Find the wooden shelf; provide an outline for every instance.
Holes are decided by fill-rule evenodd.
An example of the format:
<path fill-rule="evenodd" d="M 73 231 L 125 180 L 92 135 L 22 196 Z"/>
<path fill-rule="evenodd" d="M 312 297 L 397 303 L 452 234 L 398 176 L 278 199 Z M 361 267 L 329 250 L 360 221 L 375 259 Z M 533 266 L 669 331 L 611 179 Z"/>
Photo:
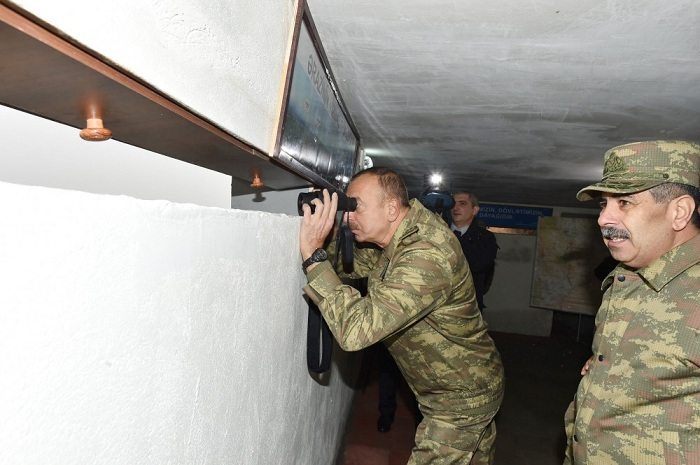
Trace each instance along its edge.
<path fill-rule="evenodd" d="M 76 138 L 88 119 L 98 111 L 116 140 L 232 176 L 234 194 L 252 193 L 258 190 L 249 187 L 256 173 L 260 175 L 266 186 L 263 190 L 278 190 L 307 186 L 308 182 L 262 153 L 184 107 L 128 75 L 103 59 L 89 54 L 32 19 L 28 19 L 0 4 L 0 104 L 8 106 L 77 128 Z"/>

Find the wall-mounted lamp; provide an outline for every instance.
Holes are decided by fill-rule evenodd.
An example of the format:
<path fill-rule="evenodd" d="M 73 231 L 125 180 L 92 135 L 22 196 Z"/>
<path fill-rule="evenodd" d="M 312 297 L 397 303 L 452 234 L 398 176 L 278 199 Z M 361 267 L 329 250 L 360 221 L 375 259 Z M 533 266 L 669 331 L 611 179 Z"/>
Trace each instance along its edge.
<path fill-rule="evenodd" d="M 106 128 L 104 128 L 102 118 L 87 118 L 87 127 L 80 131 L 80 136 L 83 140 L 90 141 L 104 141 L 110 139 L 112 135 L 112 131 Z"/>
<path fill-rule="evenodd" d="M 260 188 L 264 187 L 264 183 L 262 182 L 260 177 L 258 174 L 254 174 L 254 178 L 252 183 L 250 186 L 253 188 Z"/>

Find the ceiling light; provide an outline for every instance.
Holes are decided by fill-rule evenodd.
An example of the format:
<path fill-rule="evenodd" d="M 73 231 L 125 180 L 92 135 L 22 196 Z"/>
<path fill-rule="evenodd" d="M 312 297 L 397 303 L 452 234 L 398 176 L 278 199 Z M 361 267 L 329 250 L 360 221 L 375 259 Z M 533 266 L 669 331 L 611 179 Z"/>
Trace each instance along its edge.
<path fill-rule="evenodd" d="M 440 186 L 443 180 L 442 176 L 437 173 L 435 173 L 430 176 L 430 185 L 436 187 Z"/>

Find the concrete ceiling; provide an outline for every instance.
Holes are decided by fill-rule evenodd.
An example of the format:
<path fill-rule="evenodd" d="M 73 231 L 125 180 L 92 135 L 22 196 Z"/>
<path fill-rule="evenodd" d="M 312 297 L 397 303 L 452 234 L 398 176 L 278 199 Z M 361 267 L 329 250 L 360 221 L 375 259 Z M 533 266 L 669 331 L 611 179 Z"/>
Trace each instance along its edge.
<path fill-rule="evenodd" d="M 413 196 L 422 191 L 424 174 L 439 170 L 447 179 L 448 187 L 473 189 L 487 202 L 558 206 L 589 206 L 575 201 L 577 189 L 601 177 L 603 154 L 610 147 L 639 140 L 668 139 L 700 140 L 700 3 L 696 0 L 497 0 L 489 2 L 470 0 L 306 0 L 341 93 L 374 165 L 392 167 L 403 175 Z"/>

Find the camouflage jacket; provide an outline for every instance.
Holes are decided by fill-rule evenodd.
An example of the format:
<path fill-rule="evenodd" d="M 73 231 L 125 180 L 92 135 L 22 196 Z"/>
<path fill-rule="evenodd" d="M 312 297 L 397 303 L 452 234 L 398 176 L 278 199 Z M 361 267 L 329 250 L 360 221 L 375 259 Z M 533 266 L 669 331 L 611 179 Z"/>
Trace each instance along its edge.
<path fill-rule="evenodd" d="M 442 219 L 414 199 L 409 212 L 400 225 L 386 249 L 355 247 L 353 271 L 348 277 L 368 277 L 367 292 L 364 298 L 357 289 L 343 284 L 329 262 L 323 262 L 311 270 L 307 277 L 309 284 L 303 289 L 319 307 L 340 346 L 346 350 L 358 350 L 384 340 L 426 414 L 432 411 L 460 411 L 491 408 L 501 402 L 503 387 L 503 370 L 499 354 L 477 307 L 470 271 L 457 239 Z"/>
<path fill-rule="evenodd" d="M 646 267 L 633 272 L 619 265 L 603 282 L 605 294 L 596 318 L 596 332 L 593 342 L 593 356 L 590 369 L 581 381 L 575 398 L 565 415 L 568 443 L 565 464 L 585 465 L 616 464 L 639 465 L 700 463 L 700 235 L 673 249 Z"/>

